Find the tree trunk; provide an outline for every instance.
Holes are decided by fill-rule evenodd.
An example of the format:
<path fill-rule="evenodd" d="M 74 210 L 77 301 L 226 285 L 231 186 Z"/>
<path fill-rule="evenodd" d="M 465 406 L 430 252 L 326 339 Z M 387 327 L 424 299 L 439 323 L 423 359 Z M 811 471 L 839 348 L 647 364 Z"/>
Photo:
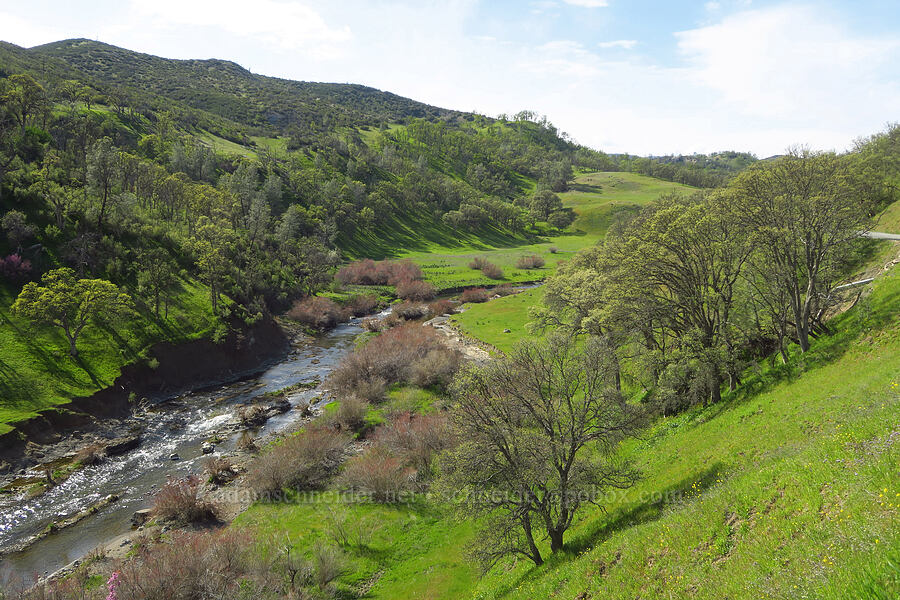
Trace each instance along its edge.
<path fill-rule="evenodd" d="M 810 349 L 809 334 L 808 328 L 806 324 L 798 324 L 797 328 L 797 332 L 798 344 L 802 352 L 806 352 Z"/>
<path fill-rule="evenodd" d="M 555 553 L 563 548 L 563 544 L 564 530 L 560 528 L 556 528 L 549 531 L 549 535 L 551 543 L 551 552 Z"/>
<path fill-rule="evenodd" d="M 102 225 L 107 203 L 108 197 L 108 191 L 104 191 L 101 204 L 100 211 L 98 217 L 98 222 L 97 224 L 98 230 L 102 230 Z"/>
<path fill-rule="evenodd" d="M 709 404 L 714 404 L 718 403 L 721 399 L 721 392 L 722 378 L 716 367 L 716 370 L 712 377 Z"/>
<path fill-rule="evenodd" d="M 526 517 L 522 520 L 522 524 L 531 555 L 531 558 L 536 565 L 540 566 L 544 562 L 539 550 L 537 547 L 532 534 L 530 519 Z"/>
<path fill-rule="evenodd" d="M 70 349 L 69 353 L 71 357 L 77 357 L 78 351 L 76 345 L 76 338 L 71 336 L 67 333 L 68 338 L 70 343 Z"/>

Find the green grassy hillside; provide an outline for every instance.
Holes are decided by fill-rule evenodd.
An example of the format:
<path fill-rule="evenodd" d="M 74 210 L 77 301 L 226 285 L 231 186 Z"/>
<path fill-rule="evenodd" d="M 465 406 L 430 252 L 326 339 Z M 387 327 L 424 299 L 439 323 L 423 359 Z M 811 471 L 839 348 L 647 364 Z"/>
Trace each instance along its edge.
<path fill-rule="evenodd" d="M 675 191 L 691 192 L 694 188 L 638 174 L 617 172 L 593 172 L 580 174 L 571 186 L 571 191 L 560 194 L 565 206 L 573 209 L 578 217 L 571 228 L 578 233 L 549 238 L 546 242 L 518 248 L 490 249 L 480 252 L 441 253 L 439 248 L 433 253 L 410 253 L 406 255 L 422 266 L 429 279 L 439 285 L 446 281 L 471 285 L 487 285 L 493 283 L 478 272 L 467 269 L 466 265 L 475 256 L 482 256 L 503 267 L 510 281 L 534 281 L 550 275 L 559 262 L 565 260 L 578 250 L 597 243 L 616 218 L 621 218 L 668 192 Z M 528 335 L 524 325 L 529 321 L 527 307 L 540 303 L 541 291 L 537 289 L 515 296 L 511 296 L 486 303 L 466 306 L 466 311 L 452 318 L 464 332 L 505 351 L 510 350 L 517 341 Z M 518 257 L 527 253 L 539 254 L 546 259 L 546 265 L 542 269 L 523 271 L 510 268 Z M 555 255 L 548 251 L 552 246 L 559 250 Z M 508 334 L 503 331 L 508 328 L 512 331 Z"/>
<path fill-rule="evenodd" d="M 721 405 L 662 420 L 625 451 L 641 462 L 644 481 L 601 511 L 587 511 L 574 529 L 567 553 L 539 568 L 523 564 L 496 569 L 475 587 L 473 598 L 591 597 L 798 598 L 894 598 L 900 591 L 900 530 L 897 526 L 900 492 L 896 469 L 900 456 L 897 427 L 900 406 L 900 273 L 894 272 L 880 279 L 868 300 L 834 322 L 838 335 L 822 339 L 811 352 L 788 366 L 757 373 L 746 390 L 725 400 Z"/>
<path fill-rule="evenodd" d="M 11 314 L 9 308 L 15 297 L 6 286 L 0 287 L 0 416 L 0 434 L 10 431 L 12 423 L 34 417 L 40 411 L 66 404 L 74 398 L 87 396 L 112 384 L 125 365 L 147 358 L 146 351 L 153 343 L 162 341 L 181 342 L 210 335 L 217 324 L 211 313 L 208 289 L 194 281 L 185 281 L 169 307 L 169 319 L 158 318 L 151 309 L 140 309 L 127 319 L 86 329 L 78 343 L 79 355 L 75 360 L 68 355 L 68 344 L 60 329 L 30 324 Z"/>
<path fill-rule="evenodd" d="M 239 526 L 256 528 L 265 539 L 286 535 L 300 552 L 309 552 L 318 541 L 330 540 L 331 522 L 340 514 L 354 531 L 368 531 L 364 543 L 345 549 L 348 565 L 337 586 L 345 595 L 368 589 L 366 597 L 384 599 L 427 598 L 529 599 L 538 598 L 894 598 L 900 591 L 900 530 L 897 526 L 900 498 L 896 467 L 900 459 L 900 301 L 900 271 L 881 277 L 865 300 L 833 322 L 837 334 L 819 340 L 807 355 L 795 354 L 794 362 L 749 372 L 743 386 L 719 404 L 656 421 L 650 429 L 622 449 L 640 465 L 644 478 L 628 492 L 608 496 L 601 507 L 586 507 L 573 527 L 565 550 L 538 568 L 526 560 L 501 563 L 481 578 L 465 558 L 464 549 L 474 533 L 471 524 L 450 519 L 450 509 L 425 496 L 399 506 L 352 505 L 331 494 L 285 502 L 256 504 L 237 521 Z"/>
<path fill-rule="evenodd" d="M 429 237 L 426 223 L 409 228 L 409 238 L 399 241 L 397 247 L 406 249 L 395 256 L 411 259 L 422 267 L 427 279 L 439 289 L 539 281 L 552 274 L 557 264 L 583 248 L 597 243 L 617 216 L 637 209 L 642 205 L 669 191 L 690 191 L 694 188 L 632 173 L 608 172 L 592 172 L 578 175 L 568 191 L 560 194 L 564 206 L 575 211 L 577 218 L 569 230 L 557 235 L 528 238 L 486 234 L 448 237 L 445 230 L 442 237 Z M 505 278 L 493 281 L 467 265 L 476 257 L 484 258 L 502 268 Z M 518 269 L 515 262 L 522 256 L 535 254 L 547 261 L 543 268 L 530 270 Z M 501 308 L 493 305 L 476 308 L 476 314 Z M 465 323 L 469 317 L 460 317 Z M 476 336 L 481 332 L 471 332 Z"/>
<path fill-rule="evenodd" d="M 577 177 L 570 191 L 560 194 L 565 206 L 573 208 L 579 216 L 572 227 L 592 235 L 602 235 L 615 220 L 632 212 L 642 205 L 655 199 L 662 194 L 674 191 L 688 191 L 696 189 L 688 186 L 633 173 L 621 172 L 584 173 Z"/>

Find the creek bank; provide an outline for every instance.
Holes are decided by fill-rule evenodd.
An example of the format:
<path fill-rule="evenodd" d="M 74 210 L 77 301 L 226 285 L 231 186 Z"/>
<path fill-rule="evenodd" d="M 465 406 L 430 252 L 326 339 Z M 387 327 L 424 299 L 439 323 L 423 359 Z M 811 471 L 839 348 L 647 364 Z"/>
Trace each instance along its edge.
<path fill-rule="evenodd" d="M 294 331 L 288 334 L 295 347 L 278 360 L 273 361 L 256 376 L 153 403 L 140 401 L 127 419 L 97 419 L 97 425 L 105 430 L 90 432 L 94 437 L 103 432 L 108 440 L 121 436 L 133 426 L 143 437 L 138 448 L 75 472 L 70 478 L 32 499 L 20 494 L 0 499 L 0 552 L 39 532 L 65 515 L 74 514 L 110 493 L 122 498 L 75 526 L 66 528 L 37 541 L 23 551 L 2 556 L 10 576 L 48 575 L 67 565 L 92 561 L 97 547 L 115 548 L 115 554 L 127 552 L 133 539 L 155 532 L 151 523 L 132 530 L 134 512 L 148 508 L 155 492 L 171 477 L 180 477 L 203 470 L 206 457 L 229 454 L 241 447 L 243 425 L 239 414 L 244 409 L 262 408 L 270 418 L 254 432 L 258 440 L 288 429 L 300 418 L 309 417 L 328 401 L 327 390 L 320 384 L 353 346 L 356 338 L 363 331 L 358 318 L 351 322 L 313 339 Z M 225 515 L 240 512 L 243 502 L 227 505 L 236 498 L 221 488 L 210 492 L 225 493 Z M 35 450 L 49 455 L 52 449 L 31 444 Z M 63 441 L 80 450 L 70 434 Z M 293 409 L 284 413 L 285 399 Z M 115 537 L 117 544 L 106 544 Z M 97 439 L 81 440 L 96 443 Z M 177 453 L 179 460 L 170 460 Z"/>
<path fill-rule="evenodd" d="M 287 354 L 291 345 L 291 338 L 274 320 L 264 320 L 252 326 L 231 333 L 219 344 L 209 339 L 200 339 L 178 344 L 164 342 L 154 345 L 148 354 L 158 362 L 154 369 L 146 362 L 127 364 L 113 384 L 88 397 L 76 398 L 67 404 L 43 411 L 36 417 L 12 425 L 15 429 L 0 436 L 0 472 L 6 471 L 7 479 L 15 472 L 33 467 L 48 460 L 76 452 L 93 434 L 105 438 L 121 437 L 134 408 L 136 398 L 143 404 L 155 404 L 188 392 L 242 379 L 257 374 L 268 365 Z"/>

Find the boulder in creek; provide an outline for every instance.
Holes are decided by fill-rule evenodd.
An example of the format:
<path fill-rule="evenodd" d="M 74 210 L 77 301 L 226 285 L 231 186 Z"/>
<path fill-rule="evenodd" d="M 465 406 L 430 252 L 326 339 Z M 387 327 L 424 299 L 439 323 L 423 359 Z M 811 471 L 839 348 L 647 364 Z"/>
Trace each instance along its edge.
<path fill-rule="evenodd" d="M 276 401 L 271 404 L 268 409 L 270 413 L 278 414 L 282 414 L 287 412 L 291 410 L 291 405 L 289 401 L 283 398 Z"/>
<path fill-rule="evenodd" d="M 141 435 L 134 435 L 117 438 L 112 440 L 106 444 L 106 456 L 115 456 L 123 454 L 132 450 L 138 447 L 142 440 Z"/>
<path fill-rule="evenodd" d="M 142 526 L 148 522 L 152 517 L 152 509 L 141 509 L 134 512 L 131 518 L 131 522 L 132 526 L 136 528 Z"/>

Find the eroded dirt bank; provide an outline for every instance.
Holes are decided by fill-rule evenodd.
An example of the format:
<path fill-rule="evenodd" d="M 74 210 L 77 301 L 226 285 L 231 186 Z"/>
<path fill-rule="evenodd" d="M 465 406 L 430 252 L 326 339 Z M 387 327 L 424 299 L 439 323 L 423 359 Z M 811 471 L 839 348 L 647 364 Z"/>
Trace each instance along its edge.
<path fill-rule="evenodd" d="M 74 399 L 68 404 L 42 412 L 40 416 L 14 424 L 14 430 L 0 437 L 0 475 L 33 466 L 50 458 L 42 447 L 59 443 L 72 434 L 83 433 L 104 423 L 109 424 L 129 416 L 134 407 L 132 402 L 158 402 L 190 391 L 239 379 L 253 374 L 288 352 L 290 345 L 288 336 L 275 321 L 265 320 L 253 326 L 230 334 L 219 344 L 207 338 L 180 344 L 158 343 L 149 354 L 159 362 L 155 369 L 144 363 L 127 365 L 112 385 L 88 397 Z"/>

